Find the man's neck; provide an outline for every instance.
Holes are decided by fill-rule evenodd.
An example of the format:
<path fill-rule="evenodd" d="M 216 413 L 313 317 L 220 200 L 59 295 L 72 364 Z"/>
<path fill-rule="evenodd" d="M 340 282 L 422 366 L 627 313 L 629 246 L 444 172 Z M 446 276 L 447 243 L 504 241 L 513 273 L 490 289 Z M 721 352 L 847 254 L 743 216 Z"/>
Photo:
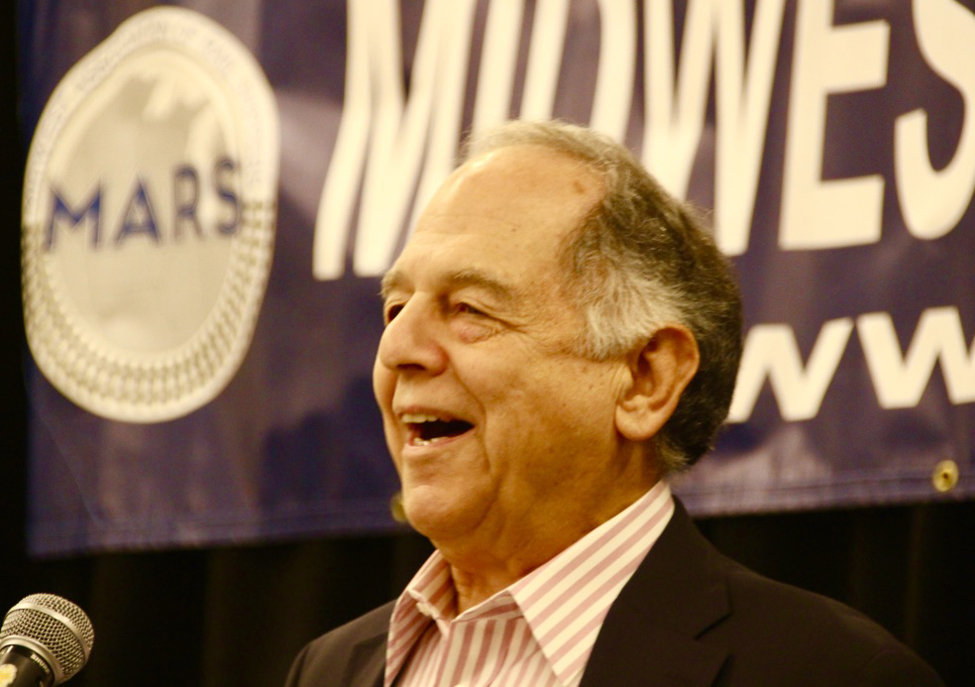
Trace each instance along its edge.
<path fill-rule="evenodd" d="M 470 546 L 470 540 L 465 540 L 460 548 L 437 542 L 433 542 L 448 564 L 456 593 L 456 611 L 458 615 L 505 589 L 546 563 L 594 530 L 632 505 L 654 485 L 655 481 L 648 486 L 636 488 L 621 498 L 603 504 L 603 509 L 590 511 L 590 518 L 570 520 L 557 515 L 548 517 L 543 525 L 531 532 L 510 533 L 498 532 L 490 540 L 492 545 Z"/>

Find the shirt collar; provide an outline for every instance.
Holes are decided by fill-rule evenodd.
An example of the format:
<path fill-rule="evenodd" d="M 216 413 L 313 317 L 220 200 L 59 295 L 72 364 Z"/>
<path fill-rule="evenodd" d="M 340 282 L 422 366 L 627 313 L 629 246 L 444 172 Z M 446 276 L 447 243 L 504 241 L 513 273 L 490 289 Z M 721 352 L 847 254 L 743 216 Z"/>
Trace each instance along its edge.
<path fill-rule="evenodd" d="M 596 555 L 600 544 L 629 524 L 654 519 L 654 535 L 631 548 L 628 555 L 633 559 L 626 580 L 647 553 L 673 512 L 673 498 L 667 482 L 661 480 L 642 497 L 618 514 L 593 530 L 535 570 L 476 606 L 456 616 L 456 592 L 447 561 L 439 551 L 434 551 L 412 579 L 396 602 L 390 624 L 386 671 L 393 675 L 398 674 L 409 655 L 409 651 L 433 620 L 444 633 L 452 621 L 516 612 L 523 615 L 535 639 L 559 678 L 564 684 L 570 676 L 559 671 L 554 642 L 548 640 L 544 626 L 551 600 L 546 600 L 552 582 L 568 569 L 579 575 L 594 570 L 603 564 L 602 558 Z M 607 611 L 616 595 L 604 600 Z"/>

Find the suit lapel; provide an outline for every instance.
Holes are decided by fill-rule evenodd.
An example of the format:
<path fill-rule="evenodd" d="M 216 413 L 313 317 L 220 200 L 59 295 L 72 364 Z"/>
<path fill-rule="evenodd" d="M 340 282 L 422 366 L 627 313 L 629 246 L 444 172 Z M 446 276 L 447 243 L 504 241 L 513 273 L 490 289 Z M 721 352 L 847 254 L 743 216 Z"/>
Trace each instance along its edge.
<path fill-rule="evenodd" d="M 599 634 L 579 687 L 669 685 L 703 686 L 712 684 L 729 653 L 724 649 L 704 644 L 696 639 L 707 629 L 722 621 L 730 613 L 727 585 L 716 561 L 715 552 L 696 529 L 681 504 L 677 501 L 675 513 L 667 527 L 611 608 Z"/>
<path fill-rule="evenodd" d="M 350 687 L 382 687 L 384 675 L 386 646 L 386 633 L 365 639 L 354 647 L 348 667 L 346 684 Z"/>

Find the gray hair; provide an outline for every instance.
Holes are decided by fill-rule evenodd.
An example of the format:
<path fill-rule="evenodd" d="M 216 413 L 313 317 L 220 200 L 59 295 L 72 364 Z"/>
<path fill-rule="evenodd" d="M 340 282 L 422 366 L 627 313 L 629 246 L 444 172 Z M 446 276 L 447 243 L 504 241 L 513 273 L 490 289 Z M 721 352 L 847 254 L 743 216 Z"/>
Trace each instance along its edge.
<path fill-rule="evenodd" d="M 466 158 L 511 145 L 538 145 L 570 155 L 596 171 L 605 183 L 605 195 L 565 242 L 561 258 L 566 269 L 568 294 L 581 306 L 587 325 L 578 345 L 579 353 L 598 360 L 622 354 L 647 341 L 667 322 L 686 326 L 695 337 L 700 353 L 700 367 L 680 399 L 674 413 L 652 441 L 658 465 L 666 472 L 683 469 L 693 464 L 712 447 L 718 429 L 725 419 L 731 402 L 742 345 L 741 296 L 730 264 L 717 248 L 696 211 L 667 192 L 630 151 L 608 137 L 591 130 L 559 122 L 512 121 L 481 134 L 467 144 Z"/>

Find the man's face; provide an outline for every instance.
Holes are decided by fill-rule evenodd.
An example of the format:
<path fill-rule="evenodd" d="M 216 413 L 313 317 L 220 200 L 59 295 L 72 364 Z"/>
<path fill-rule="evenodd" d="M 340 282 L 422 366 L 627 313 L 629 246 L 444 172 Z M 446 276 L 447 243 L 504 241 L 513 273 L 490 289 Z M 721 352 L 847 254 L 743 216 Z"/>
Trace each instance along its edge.
<path fill-rule="evenodd" d="M 559 538 L 561 529 L 591 528 L 607 515 L 598 511 L 611 499 L 620 470 L 613 410 L 626 376 L 625 361 L 590 361 L 572 351 L 585 325 L 580 311 L 565 297 L 557 254 L 562 241 L 601 197 L 601 179 L 567 156 L 534 146 L 515 146 L 494 151 L 465 165 L 446 182 L 422 215 L 415 232 L 384 281 L 386 326 L 374 366 L 374 390 L 383 415 L 386 440 L 402 481 L 404 504 L 410 523 L 442 549 L 458 543 L 501 550 Z"/>

